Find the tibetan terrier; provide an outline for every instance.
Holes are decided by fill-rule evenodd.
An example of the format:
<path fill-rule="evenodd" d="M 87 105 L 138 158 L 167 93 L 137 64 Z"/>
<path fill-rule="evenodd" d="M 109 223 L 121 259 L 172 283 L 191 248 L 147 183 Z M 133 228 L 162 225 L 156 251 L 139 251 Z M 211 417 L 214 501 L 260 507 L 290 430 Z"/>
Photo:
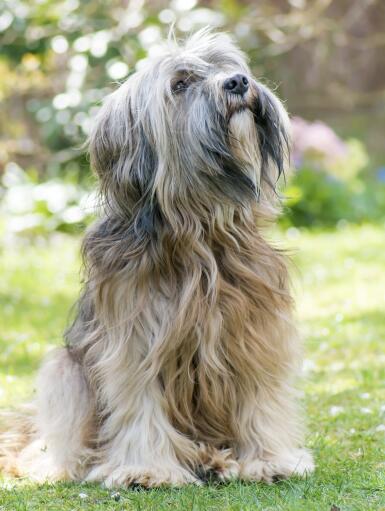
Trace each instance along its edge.
<path fill-rule="evenodd" d="M 294 384 L 302 354 L 292 319 L 292 303 L 284 254 L 265 241 L 263 231 L 278 211 L 276 183 L 288 163 L 289 120 L 281 103 L 270 90 L 252 77 L 244 56 L 227 35 L 199 31 L 180 47 L 170 41 L 167 51 L 134 74 L 106 99 L 95 121 L 89 141 L 91 163 L 99 178 L 103 214 L 88 232 L 84 240 L 85 282 L 75 321 L 66 333 L 66 345 L 53 353 L 40 370 L 33 412 L 11 418 L 11 430 L 2 434 L 0 451 L 3 470 L 44 480 L 102 481 L 108 486 L 139 484 L 149 487 L 198 483 L 209 474 L 223 480 L 234 478 L 261 482 L 313 471 L 312 455 L 303 447 L 303 432 Z"/>

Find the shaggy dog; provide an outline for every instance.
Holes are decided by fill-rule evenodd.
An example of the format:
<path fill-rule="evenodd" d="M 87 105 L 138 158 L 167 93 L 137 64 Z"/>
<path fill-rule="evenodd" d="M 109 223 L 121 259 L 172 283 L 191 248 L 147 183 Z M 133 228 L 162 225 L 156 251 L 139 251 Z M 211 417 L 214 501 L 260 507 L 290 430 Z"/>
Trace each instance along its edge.
<path fill-rule="evenodd" d="M 11 431 L 1 435 L 2 466 L 5 471 L 46 479 L 102 481 L 108 486 L 139 484 L 149 487 L 197 482 L 208 472 L 224 480 L 234 477 L 260 482 L 313 471 L 312 455 L 302 447 L 303 435 L 293 384 L 300 362 L 300 348 L 292 321 L 293 300 L 290 295 L 284 254 L 264 241 L 263 228 L 274 218 L 277 204 L 276 183 L 288 161 L 289 123 L 285 110 L 273 93 L 252 77 L 244 56 L 226 35 L 200 31 L 180 47 L 170 42 L 167 52 L 136 73 L 107 98 L 96 120 L 89 140 L 92 165 L 99 177 L 103 212 L 100 220 L 91 227 L 84 241 L 85 281 L 76 319 L 66 334 L 66 346 L 53 353 L 39 372 L 35 411 L 13 421 Z"/>

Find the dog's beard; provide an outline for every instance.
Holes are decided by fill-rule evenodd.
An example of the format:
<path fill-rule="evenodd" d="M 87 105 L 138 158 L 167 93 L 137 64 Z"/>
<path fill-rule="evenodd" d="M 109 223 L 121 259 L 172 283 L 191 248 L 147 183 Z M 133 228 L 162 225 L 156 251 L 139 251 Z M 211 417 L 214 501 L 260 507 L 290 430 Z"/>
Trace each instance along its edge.
<path fill-rule="evenodd" d="M 256 128 L 254 116 L 250 109 L 244 108 L 234 112 L 229 121 L 229 142 L 231 150 L 237 160 L 242 161 L 242 166 L 254 184 L 257 191 L 260 186 L 260 181 L 261 157 L 259 147 L 258 133 Z"/>

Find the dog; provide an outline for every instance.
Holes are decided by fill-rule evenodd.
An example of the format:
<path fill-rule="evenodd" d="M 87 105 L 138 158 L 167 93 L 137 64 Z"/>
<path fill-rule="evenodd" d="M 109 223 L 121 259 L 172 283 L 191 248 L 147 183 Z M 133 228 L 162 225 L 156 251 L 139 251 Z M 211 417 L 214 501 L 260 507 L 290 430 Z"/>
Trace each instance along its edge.
<path fill-rule="evenodd" d="M 303 445 L 304 429 L 294 384 L 301 364 L 301 348 L 292 317 L 293 307 L 285 254 L 264 240 L 264 230 L 279 213 L 278 179 L 288 167 L 290 136 L 288 115 L 278 98 L 265 86 L 252 77 L 246 59 L 228 35 L 201 30 L 179 46 L 171 39 L 163 55 L 148 62 L 106 99 L 97 116 L 89 140 L 91 163 L 99 178 L 102 214 L 86 235 L 83 245 L 85 281 L 74 322 L 65 335 L 65 347 L 55 350 L 42 366 L 38 377 L 36 398 L 32 411 L 10 419 L 10 430 L 1 436 L 2 470 L 43 480 L 99 481 L 110 487 L 138 484 L 147 487 L 199 483 L 209 474 L 222 480 L 237 479 L 272 482 L 275 478 L 309 474 L 315 469 L 311 454 Z"/>

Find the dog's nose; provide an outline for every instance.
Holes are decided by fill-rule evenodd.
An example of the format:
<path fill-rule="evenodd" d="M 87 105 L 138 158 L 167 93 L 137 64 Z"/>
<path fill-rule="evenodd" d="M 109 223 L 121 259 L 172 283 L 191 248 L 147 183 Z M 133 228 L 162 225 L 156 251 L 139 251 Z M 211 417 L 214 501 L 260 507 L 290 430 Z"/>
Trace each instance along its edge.
<path fill-rule="evenodd" d="M 247 91 L 249 87 L 249 82 L 246 76 L 241 74 L 236 74 L 229 78 L 224 81 L 224 89 L 227 91 L 235 94 L 244 95 Z"/>

